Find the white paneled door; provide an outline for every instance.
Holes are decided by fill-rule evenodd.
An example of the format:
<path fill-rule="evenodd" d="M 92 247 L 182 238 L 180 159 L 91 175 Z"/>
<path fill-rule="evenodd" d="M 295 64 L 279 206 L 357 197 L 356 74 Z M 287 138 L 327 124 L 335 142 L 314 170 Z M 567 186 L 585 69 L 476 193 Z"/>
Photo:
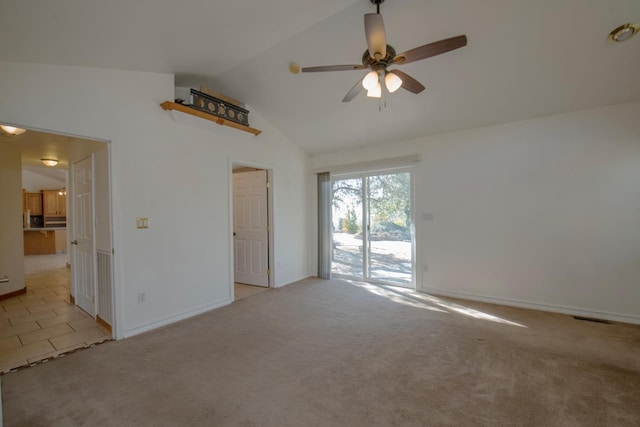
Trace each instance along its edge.
<path fill-rule="evenodd" d="M 92 316 L 96 315 L 95 298 L 94 246 L 93 205 L 93 155 L 74 163 L 72 172 L 73 204 L 73 226 L 71 231 L 72 241 L 72 262 L 73 274 L 72 274 L 74 294 L 77 305 Z"/>
<path fill-rule="evenodd" d="M 233 173 L 233 190 L 234 264 L 235 282 L 265 287 L 269 287 L 268 264 L 268 249 L 269 245 L 267 193 L 268 189 L 266 170 Z"/>

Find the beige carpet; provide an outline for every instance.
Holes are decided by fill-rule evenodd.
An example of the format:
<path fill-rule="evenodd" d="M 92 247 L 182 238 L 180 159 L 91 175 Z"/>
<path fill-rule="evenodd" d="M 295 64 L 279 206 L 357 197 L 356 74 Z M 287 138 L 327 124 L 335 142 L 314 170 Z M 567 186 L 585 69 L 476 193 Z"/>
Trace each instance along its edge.
<path fill-rule="evenodd" d="M 1 377 L 5 426 L 423 426 L 440 425 L 471 426 L 640 426 L 640 326 L 579 321 L 568 316 L 432 297 L 401 289 L 310 279 L 286 287 L 265 292 L 208 313 L 131 339 L 110 342 Z"/>
<path fill-rule="evenodd" d="M 272 288 L 257 286 L 249 285 L 238 283 L 234 283 L 234 300 L 236 301 L 264 292 L 268 291 Z"/>

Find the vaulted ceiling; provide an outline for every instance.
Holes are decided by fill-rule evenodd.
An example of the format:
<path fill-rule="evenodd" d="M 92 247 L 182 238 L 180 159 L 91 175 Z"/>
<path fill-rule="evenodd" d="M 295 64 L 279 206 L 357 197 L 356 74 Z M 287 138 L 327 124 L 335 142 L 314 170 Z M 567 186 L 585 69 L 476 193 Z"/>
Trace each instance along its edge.
<path fill-rule="evenodd" d="M 207 86 L 245 102 L 310 154 L 351 147 L 417 138 L 421 136 L 502 123 L 613 104 L 640 100 L 640 35 L 618 45 L 607 42 L 609 31 L 628 22 L 640 22 L 640 0 L 386 0 L 381 7 L 388 43 L 400 51 L 464 33 L 469 39 L 466 47 L 399 68 L 422 82 L 428 89 L 417 95 L 401 90 L 386 97 L 386 105 L 361 94 L 349 104 L 340 102 L 348 90 L 364 75 L 363 71 L 291 74 L 288 68 L 291 62 L 304 66 L 359 63 L 366 46 L 362 15 L 376 11 L 370 0 L 236 0 L 232 1 L 200 0 L 96 0 L 22 1 L 0 0 L 0 60 L 126 69 L 175 74 L 177 86 Z"/>

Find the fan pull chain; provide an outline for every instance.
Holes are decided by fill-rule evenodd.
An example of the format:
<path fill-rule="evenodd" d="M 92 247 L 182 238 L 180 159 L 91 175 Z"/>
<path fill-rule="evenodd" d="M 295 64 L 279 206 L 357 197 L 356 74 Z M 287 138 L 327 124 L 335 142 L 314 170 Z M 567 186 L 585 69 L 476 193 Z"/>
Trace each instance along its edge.
<path fill-rule="evenodd" d="M 387 107 L 387 99 L 384 95 L 384 90 L 380 98 L 378 98 L 378 105 L 379 111 L 380 113 L 383 107 L 386 109 Z"/>

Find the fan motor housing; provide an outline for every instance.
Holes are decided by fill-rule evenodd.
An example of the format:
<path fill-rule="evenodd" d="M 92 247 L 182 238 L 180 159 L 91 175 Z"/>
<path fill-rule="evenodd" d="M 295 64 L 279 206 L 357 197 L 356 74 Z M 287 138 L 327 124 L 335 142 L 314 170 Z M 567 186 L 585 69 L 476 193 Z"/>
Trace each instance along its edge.
<path fill-rule="evenodd" d="M 391 46 L 387 44 L 386 47 L 386 56 L 379 60 L 377 60 L 371 57 L 368 50 L 363 53 L 362 60 L 362 64 L 370 68 L 376 65 L 380 64 L 384 66 L 391 64 L 396 55 L 395 49 Z"/>

